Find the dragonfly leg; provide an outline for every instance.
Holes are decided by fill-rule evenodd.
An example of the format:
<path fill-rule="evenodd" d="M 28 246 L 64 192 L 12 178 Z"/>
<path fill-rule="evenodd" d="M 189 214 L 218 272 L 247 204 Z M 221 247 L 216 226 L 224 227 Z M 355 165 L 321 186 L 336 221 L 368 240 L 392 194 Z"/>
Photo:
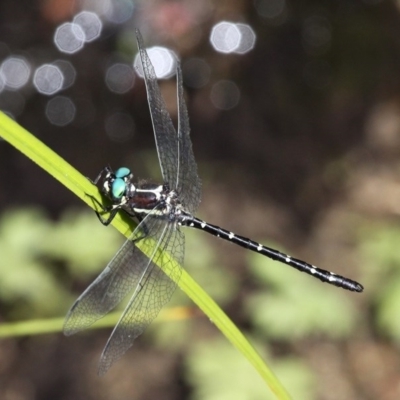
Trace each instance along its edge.
<path fill-rule="evenodd" d="M 136 217 L 141 225 L 140 227 L 142 228 L 144 235 L 144 237 L 147 237 L 149 233 L 149 230 L 145 222 L 141 222 L 143 221 L 143 217 L 139 215 L 136 215 Z"/>
<path fill-rule="evenodd" d="M 95 203 L 100 211 L 94 210 L 99 220 L 104 226 L 108 226 L 112 221 L 115 217 L 118 211 L 121 210 L 125 212 L 129 217 L 138 219 L 139 224 L 144 219 L 139 215 L 134 212 L 122 207 L 120 204 L 112 206 L 104 207 L 103 203 L 100 203 L 93 195 L 85 194 L 92 199 L 93 203 Z M 143 230 L 146 237 L 148 233 L 148 227 L 143 222 Z M 109 217 L 105 219 L 102 216 L 105 214 L 109 214 Z"/>
<path fill-rule="evenodd" d="M 114 208 L 110 209 L 105 209 L 103 210 L 105 211 L 101 212 L 96 211 L 96 214 L 99 220 L 104 226 L 108 226 L 112 221 L 115 217 L 117 213 L 119 208 Z M 109 217 L 105 219 L 103 219 L 102 214 L 106 214 L 109 213 Z"/>
<path fill-rule="evenodd" d="M 117 213 L 120 208 L 120 206 L 112 206 L 104 207 L 104 205 L 99 202 L 95 197 L 89 194 L 85 194 L 92 199 L 93 203 L 97 205 L 97 207 L 96 208 L 101 210 L 102 211 L 95 210 L 95 212 L 99 220 L 103 225 L 108 226 L 112 221 L 115 217 Z M 110 214 L 108 218 L 105 219 L 101 216 L 105 214 Z"/>
<path fill-rule="evenodd" d="M 108 166 L 106 166 L 106 167 L 102 169 L 95 179 L 94 182 L 91 178 L 87 177 L 88 180 L 95 185 L 97 185 L 97 184 L 104 173 L 109 174 L 112 172 L 111 168 Z"/>

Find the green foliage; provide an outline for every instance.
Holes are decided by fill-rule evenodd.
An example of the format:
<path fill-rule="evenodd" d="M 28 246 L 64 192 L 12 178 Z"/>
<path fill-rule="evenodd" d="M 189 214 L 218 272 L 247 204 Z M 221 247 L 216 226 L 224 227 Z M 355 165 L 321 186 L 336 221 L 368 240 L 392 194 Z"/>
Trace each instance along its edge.
<path fill-rule="evenodd" d="M 218 339 L 194 344 L 186 361 L 187 380 L 195 388 L 191 399 L 196 400 L 263 400 L 274 399 L 273 395 L 265 392 L 262 381 L 258 376 L 254 375 L 244 359 L 224 341 Z M 294 398 L 300 400 L 310 400 L 314 398 L 312 393 L 313 377 L 307 366 L 299 360 L 291 359 L 283 359 L 275 362 L 274 368 L 285 380 L 286 385 L 291 393 L 295 394 Z"/>
<path fill-rule="evenodd" d="M 400 227 L 396 224 L 388 223 L 370 222 L 361 225 L 359 232 L 359 250 L 361 258 L 360 264 L 362 268 L 363 275 L 363 279 L 367 281 L 366 284 L 369 293 L 373 291 L 378 293 L 386 290 L 386 284 L 390 279 L 390 283 L 394 280 L 400 279 L 400 252 L 398 248 L 400 241 Z"/>
<path fill-rule="evenodd" d="M 383 332 L 390 337 L 400 343 L 400 321 L 399 317 L 400 305 L 400 279 L 395 279 L 387 285 L 387 288 L 385 292 L 378 301 L 378 312 L 377 319 L 378 325 Z"/>
<path fill-rule="evenodd" d="M 64 213 L 52 232 L 50 239 L 46 241 L 46 249 L 47 253 L 56 259 L 67 261 L 67 267 L 74 278 L 85 279 L 89 279 L 95 275 L 106 266 L 107 263 L 123 243 L 123 238 L 114 229 L 108 229 L 100 224 L 94 213 L 89 211 L 81 212 L 74 210 L 69 210 Z"/>
<path fill-rule="evenodd" d="M 151 335 L 153 345 L 167 352 L 180 352 L 186 347 L 190 341 L 191 325 L 191 321 L 186 319 L 179 321 L 174 320 L 172 316 L 170 320 L 166 319 L 162 319 L 162 323 L 156 324 L 155 323 L 151 324 L 145 334 Z M 168 308 L 168 314 L 172 314 L 175 308 Z M 163 315 L 163 310 L 160 314 L 161 318 Z M 177 312 L 179 312 L 179 308 L 177 308 Z M 154 321 L 157 322 L 158 318 Z"/>
<path fill-rule="evenodd" d="M 373 224 L 369 223 L 364 225 L 360 230 L 360 242 L 359 249 L 362 268 L 369 294 L 375 307 L 376 316 L 377 322 L 381 332 L 395 340 L 400 342 L 400 321 L 399 317 L 400 303 L 400 253 L 399 249 L 400 237 L 400 226 L 390 223 L 377 223 Z"/>
<path fill-rule="evenodd" d="M 41 210 L 32 209 L 9 210 L 3 214 L 0 220 L 0 273 L 0 298 L 2 302 L 8 305 L 9 319 L 31 319 L 37 317 L 52 316 L 59 315 L 65 312 L 72 298 L 65 288 L 65 284 L 56 276 L 69 277 L 70 282 L 73 278 L 88 278 L 105 267 L 106 263 L 118 247 L 120 240 L 117 233 L 111 229 L 101 229 L 93 213 L 70 211 L 64 214 L 59 222 L 50 221 Z M 61 273 L 65 269 L 71 273 Z M 94 233 L 89 236 L 89 232 Z"/>
<path fill-rule="evenodd" d="M 57 281 L 40 258 L 44 258 L 43 247 L 44 242 L 51 236 L 51 227 L 49 222 L 45 220 L 43 214 L 37 210 L 22 210 L 18 211 L 8 211 L 2 218 L 0 222 L 0 299 L 9 306 L 10 313 L 12 318 L 27 318 L 33 315 L 55 315 L 61 311 L 66 295 L 65 291 L 57 285 Z"/>
<path fill-rule="evenodd" d="M 239 290 L 240 284 L 237 277 L 229 270 L 222 265 L 209 243 L 210 238 L 201 232 L 192 230 L 185 228 L 186 238 L 186 244 L 185 267 L 190 273 L 207 291 L 219 304 L 223 305 L 232 300 Z"/>

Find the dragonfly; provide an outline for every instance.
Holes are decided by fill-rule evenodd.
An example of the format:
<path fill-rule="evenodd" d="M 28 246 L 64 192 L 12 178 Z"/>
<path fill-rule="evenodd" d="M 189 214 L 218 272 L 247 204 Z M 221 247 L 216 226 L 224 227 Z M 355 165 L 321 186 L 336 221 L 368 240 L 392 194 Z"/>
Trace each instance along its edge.
<path fill-rule="evenodd" d="M 119 211 L 123 211 L 138 222 L 137 226 L 103 271 L 77 299 L 67 314 L 64 326 L 64 333 L 69 336 L 87 328 L 114 308 L 124 299 L 128 298 L 128 302 L 110 336 L 101 355 L 98 370 L 99 375 L 104 375 L 116 360 L 122 357 L 155 318 L 174 293 L 181 275 L 185 248 L 185 239 L 181 227 L 195 228 L 290 266 L 332 285 L 355 292 L 363 292 L 363 286 L 355 281 L 322 269 L 217 226 L 196 218 L 195 213 L 199 205 L 201 196 L 201 184 L 192 148 L 187 107 L 184 98 L 182 72 L 178 61 L 176 71 L 177 81 L 178 127 L 176 131 L 161 94 L 154 68 L 145 49 L 142 36 L 137 29 L 136 34 L 160 166 L 163 180 L 162 185 L 141 181 L 135 183 L 133 173 L 125 166 L 114 171 L 109 167 L 105 167 L 94 181 L 111 204 L 96 213 L 103 225 L 109 225 Z"/>

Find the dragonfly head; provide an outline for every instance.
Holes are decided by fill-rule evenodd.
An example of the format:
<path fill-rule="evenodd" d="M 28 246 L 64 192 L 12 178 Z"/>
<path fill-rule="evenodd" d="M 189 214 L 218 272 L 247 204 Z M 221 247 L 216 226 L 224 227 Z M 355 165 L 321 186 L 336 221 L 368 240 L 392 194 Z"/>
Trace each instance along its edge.
<path fill-rule="evenodd" d="M 123 201 L 123 198 L 131 195 L 135 190 L 135 186 L 131 182 L 133 175 L 129 169 L 125 167 L 122 167 L 113 172 L 108 173 L 104 180 L 103 187 L 105 194 L 109 196 L 114 202 L 118 202 Z"/>

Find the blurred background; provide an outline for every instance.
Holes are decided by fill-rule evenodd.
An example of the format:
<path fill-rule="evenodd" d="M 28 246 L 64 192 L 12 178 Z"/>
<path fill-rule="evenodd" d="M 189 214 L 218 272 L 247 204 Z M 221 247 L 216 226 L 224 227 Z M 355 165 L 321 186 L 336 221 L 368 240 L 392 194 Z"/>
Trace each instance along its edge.
<path fill-rule="evenodd" d="M 136 74 L 134 66 L 137 48 L 133 29 L 140 29 L 159 77 L 161 88 L 171 114 L 176 119 L 175 56 L 182 64 L 194 151 L 203 183 L 202 201 L 198 215 L 208 221 L 363 283 L 365 292 L 356 294 L 323 284 L 306 275 L 205 234 L 185 229 L 187 239 L 185 267 L 257 347 L 295 399 L 347 400 L 400 399 L 400 252 L 400 1 L 363 0 L 315 1 L 259 0 L 249 1 L 85 0 L 0 1 L 0 108 L 88 177 L 94 178 L 105 165 L 130 167 L 137 178 L 161 179 L 143 80 Z M 0 340 L 0 398 L 4 400 L 91 399 L 196 399 L 273 399 L 270 391 L 248 363 L 179 289 L 168 306 L 169 317 L 184 307 L 188 316 L 182 319 L 164 317 L 155 322 L 103 379 L 96 376 L 97 362 L 111 329 L 91 331 L 66 338 L 61 333 Z M 2 323 L 64 316 L 72 303 L 104 267 L 124 240 L 112 227 L 101 227 L 94 213 L 45 172 L 5 142 L 0 141 L 0 319 Z"/>

